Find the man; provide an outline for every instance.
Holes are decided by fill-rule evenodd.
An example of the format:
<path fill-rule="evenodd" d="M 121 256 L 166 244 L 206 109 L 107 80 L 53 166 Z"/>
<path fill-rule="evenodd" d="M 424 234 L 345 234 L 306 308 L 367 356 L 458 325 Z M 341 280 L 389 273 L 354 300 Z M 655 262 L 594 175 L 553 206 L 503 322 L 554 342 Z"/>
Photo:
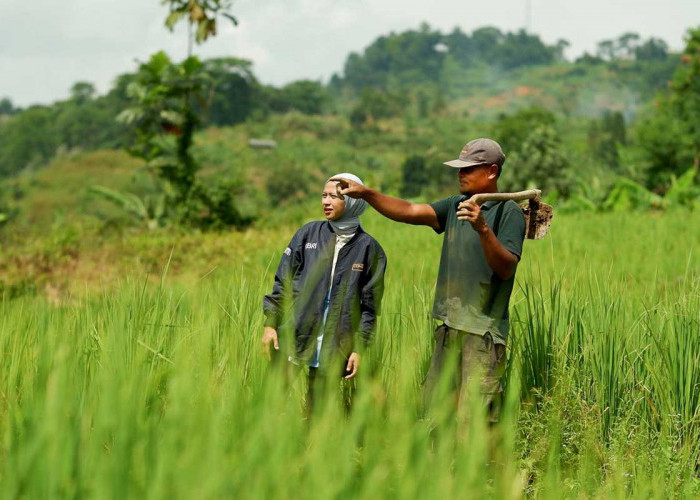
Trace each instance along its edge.
<path fill-rule="evenodd" d="M 413 203 L 385 195 L 377 191 L 350 181 L 338 179 L 341 194 L 365 200 L 380 213 L 395 221 L 432 227 L 438 234 L 445 232 L 432 316 L 443 322 L 435 331 L 436 344 L 426 381 L 428 396 L 432 392 L 452 358 L 456 365 L 453 381 L 458 391 L 458 409 L 461 416 L 467 417 L 467 390 L 473 377 L 479 377 L 480 387 L 492 421 L 498 418 L 502 393 L 500 379 L 505 367 L 505 348 L 508 332 L 508 305 L 514 282 L 515 271 L 521 255 L 526 226 L 523 213 L 515 202 L 485 202 L 480 206 L 468 200 L 473 194 L 498 192 L 497 182 L 506 158 L 499 144 L 491 139 L 481 138 L 467 143 L 456 160 L 449 161 L 444 164 L 456 169 L 461 193 L 430 204 Z"/>

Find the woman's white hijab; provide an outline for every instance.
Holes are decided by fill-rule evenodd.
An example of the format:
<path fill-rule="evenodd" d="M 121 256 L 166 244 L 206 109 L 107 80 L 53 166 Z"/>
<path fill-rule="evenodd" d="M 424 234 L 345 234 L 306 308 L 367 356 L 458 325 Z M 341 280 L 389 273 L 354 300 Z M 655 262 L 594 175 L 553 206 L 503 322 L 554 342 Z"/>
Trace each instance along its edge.
<path fill-rule="evenodd" d="M 367 206 L 366 200 L 352 198 L 344 195 L 345 206 L 345 210 L 339 219 L 329 221 L 335 233 L 341 235 L 347 235 L 354 234 L 360 225 L 359 217 L 363 214 Z M 353 181 L 361 185 L 364 185 L 360 178 L 350 173 L 340 173 L 331 178 L 340 178 Z M 334 180 L 334 184 L 339 185 Z"/>

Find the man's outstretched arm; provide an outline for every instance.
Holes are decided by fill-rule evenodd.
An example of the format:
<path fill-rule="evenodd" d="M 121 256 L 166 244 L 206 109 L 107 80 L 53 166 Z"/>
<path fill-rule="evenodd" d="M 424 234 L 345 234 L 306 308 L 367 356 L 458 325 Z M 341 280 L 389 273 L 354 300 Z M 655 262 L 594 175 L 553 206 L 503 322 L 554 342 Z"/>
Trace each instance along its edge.
<path fill-rule="evenodd" d="M 338 182 L 338 190 L 339 194 L 350 196 L 350 197 L 363 199 L 369 203 L 373 208 L 386 217 L 396 221 L 416 225 L 425 225 L 435 229 L 439 229 L 439 223 L 435 211 L 430 205 L 426 204 L 412 203 L 402 199 L 383 194 L 376 190 L 367 187 L 350 180 L 339 178 L 333 178 L 329 180 Z"/>

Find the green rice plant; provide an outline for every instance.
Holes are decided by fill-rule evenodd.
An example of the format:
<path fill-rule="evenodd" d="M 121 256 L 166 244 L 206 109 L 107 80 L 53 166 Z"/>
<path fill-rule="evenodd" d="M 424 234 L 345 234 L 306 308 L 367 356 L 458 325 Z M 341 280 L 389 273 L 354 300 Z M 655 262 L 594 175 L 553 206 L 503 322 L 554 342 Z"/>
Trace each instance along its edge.
<path fill-rule="evenodd" d="M 422 383 L 431 354 L 435 322 L 429 318 L 441 239 L 427 230 L 394 224 L 370 213 L 362 221 L 367 231 L 376 236 L 388 254 L 387 288 L 373 346 L 363 358 L 352 411 L 347 417 L 339 398 L 341 381 L 331 378 L 311 417 L 305 411 L 307 375 L 281 358 L 270 365 L 260 353 L 261 298 L 271 285 L 275 262 L 294 228 L 285 226 L 229 235 L 200 235 L 195 242 L 176 234 L 177 245 L 160 275 L 150 277 L 136 264 L 117 284 L 56 304 L 39 295 L 0 299 L 0 497 L 168 497 L 457 498 L 694 498 L 700 494 L 699 455 L 698 336 L 700 262 L 688 242 L 700 238 L 700 225 L 687 224 L 695 213 L 685 211 L 682 217 L 609 214 L 558 216 L 547 240 L 526 243 L 512 302 L 505 403 L 499 424 L 487 426 L 478 396 L 471 399 L 470 420 L 461 422 L 448 395 L 431 408 L 424 408 Z M 172 242 L 158 233 L 119 247 L 136 255 L 153 245 L 169 246 Z"/>

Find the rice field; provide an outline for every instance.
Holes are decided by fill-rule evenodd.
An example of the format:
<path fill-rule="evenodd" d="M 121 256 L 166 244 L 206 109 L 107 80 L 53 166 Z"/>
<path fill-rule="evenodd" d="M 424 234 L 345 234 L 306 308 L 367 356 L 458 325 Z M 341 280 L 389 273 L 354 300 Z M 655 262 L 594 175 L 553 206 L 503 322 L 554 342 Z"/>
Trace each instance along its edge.
<path fill-rule="evenodd" d="M 547 239 L 526 242 L 512 301 L 505 407 L 499 425 L 487 427 L 476 400 L 468 428 L 458 426 L 449 402 L 426 413 L 421 404 L 421 384 L 432 349 L 434 322 L 429 318 L 441 241 L 430 229 L 395 224 L 372 213 L 363 218 L 365 227 L 383 246 L 388 256 L 387 289 L 373 347 L 363 359 L 354 407 L 348 418 L 330 394 L 311 420 L 303 413 L 304 374 L 268 364 L 259 351 L 262 328 L 261 298 L 270 288 L 279 256 L 296 228 L 291 225 L 258 233 L 245 264 L 235 257 L 209 274 L 207 262 L 176 255 L 199 279 L 174 279 L 165 260 L 155 283 L 137 266 L 117 283 L 59 306 L 40 296 L 0 301 L 0 493 L 11 498 L 698 498 L 700 485 L 700 217 L 694 212 L 557 215 Z M 245 247 L 231 248 L 231 256 L 247 252 Z M 244 246 L 251 236 L 234 240 Z"/>

